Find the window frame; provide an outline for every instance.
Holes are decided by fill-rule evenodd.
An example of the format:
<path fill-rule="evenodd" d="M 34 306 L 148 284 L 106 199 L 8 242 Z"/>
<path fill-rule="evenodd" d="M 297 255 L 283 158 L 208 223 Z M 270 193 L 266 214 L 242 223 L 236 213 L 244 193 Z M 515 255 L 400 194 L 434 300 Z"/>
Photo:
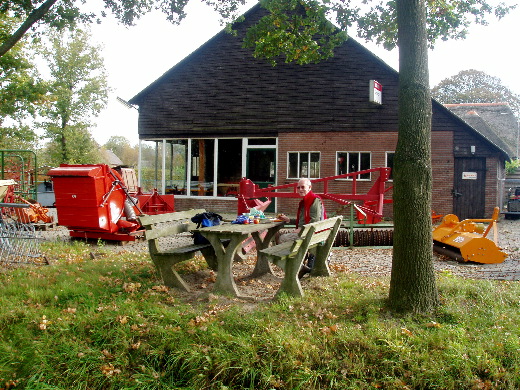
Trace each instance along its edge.
<path fill-rule="evenodd" d="M 302 178 L 315 179 L 319 179 L 321 176 L 321 151 L 287 151 L 287 168 L 286 175 L 287 179 L 298 179 Z M 297 174 L 301 174 L 301 155 L 306 154 L 308 159 L 309 164 L 308 169 L 308 176 L 300 175 L 299 177 L 292 177 L 290 174 L 291 171 L 290 166 L 291 162 L 290 155 L 293 154 L 297 154 Z M 318 154 L 318 176 L 315 177 L 310 175 L 311 171 L 313 171 L 310 166 L 310 164 L 312 161 L 311 154 Z"/>
<path fill-rule="evenodd" d="M 368 151 L 336 151 L 335 158 L 335 171 L 336 175 L 342 175 L 340 174 L 350 173 L 349 169 L 350 163 L 351 155 L 357 154 L 358 164 L 357 162 L 358 168 L 352 172 L 370 169 L 372 168 L 372 152 Z M 340 173 L 339 166 L 339 162 L 341 157 L 346 157 L 346 161 L 345 165 L 348 171 L 344 173 Z M 367 168 L 361 169 L 362 158 L 362 154 L 368 154 L 369 160 L 369 167 Z M 355 180 L 362 181 L 372 181 L 371 173 L 367 173 L 368 177 L 363 178 L 359 177 Z M 347 180 L 351 181 L 353 180 L 350 176 L 345 178 L 341 178 L 336 180 Z M 339 153 L 347 155 L 345 156 L 340 156 Z"/>
<path fill-rule="evenodd" d="M 393 169 L 394 165 L 395 151 L 386 151 L 385 154 L 385 167 L 387 167 L 391 168 L 391 171 L 389 176 L 388 181 L 393 181 Z M 392 155 L 392 166 L 389 165 L 388 160 L 388 156 L 391 155 Z"/>

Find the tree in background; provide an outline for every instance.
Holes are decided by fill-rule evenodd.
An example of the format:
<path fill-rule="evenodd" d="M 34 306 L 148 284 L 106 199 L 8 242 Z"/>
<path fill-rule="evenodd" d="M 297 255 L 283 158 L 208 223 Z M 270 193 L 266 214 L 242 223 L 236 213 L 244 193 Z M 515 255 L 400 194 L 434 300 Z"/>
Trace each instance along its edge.
<path fill-rule="evenodd" d="M 31 149 L 36 145 L 37 137 L 33 130 L 23 122 L 33 116 L 38 105 L 43 103 L 47 85 L 40 79 L 37 71 L 32 63 L 32 59 L 26 44 L 22 41 L 18 46 L 4 56 L 0 58 L 0 148 L 7 149 Z M 0 14 L 0 39 L 3 40 L 17 21 Z"/>
<path fill-rule="evenodd" d="M 459 72 L 457 75 L 444 79 L 432 89 L 432 95 L 435 99 L 444 104 L 475 103 L 507 103 L 518 118 L 520 115 L 520 96 L 504 86 L 499 78 L 489 75 L 482 71 L 471 69 Z"/>
<path fill-rule="evenodd" d="M 111 136 L 107 142 L 102 146 L 106 149 L 110 150 L 115 153 L 117 157 L 119 157 L 124 164 L 132 167 L 136 167 L 138 162 L 138 146 L 131 146 L 130 141 L 126 137 L 122 136 Z"/>
<path fill-rule="evenodd" d="M 50 33 L 49 43 L 42 52 L 48 64 L 50 73 L 48 103 L 40 110 L 40 114 L 43 119 L 41 126 L 45 131 L 45 136 L 50 139 L 50 144 L 46 148 L 50 153 L 48 164 L 57 165 L 61 163 L 93 163 L 100 160 L 98 146 L 93 139 L 90 133 L 90 129 L 93 125 L 91 119 L 98 114 L 106 105 L 108 90 L 105 71 L 100 47 L 89 45 L 89 33 L 82 30 L 76 30 L 69 33 Z"/>
<path fill-rule="evenodd" d="M 88 164 L 99 163 L 103 160 L 98 143 L 94 140 L 88 129 L 84 128 L 80 125 L 67 126 L 68 127 L 61 131 L 60 137 L 67 139 L 67 143 L 65 151 L 61 142 L 51 141 L 47 142 L 43 148 L 39 151 L 38 156 L 41 165 L 46 165 L 55 167 L 62 163 L 73 164 Z M 64 154 L 68 156 L 64 161 Z"/>

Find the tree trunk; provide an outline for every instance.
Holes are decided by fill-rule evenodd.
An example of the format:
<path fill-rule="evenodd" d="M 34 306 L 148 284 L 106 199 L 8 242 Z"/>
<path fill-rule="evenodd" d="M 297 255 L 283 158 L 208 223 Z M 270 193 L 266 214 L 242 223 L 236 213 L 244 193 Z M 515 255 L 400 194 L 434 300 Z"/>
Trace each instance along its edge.
<path fill-rule="evenodd" d="M 399 124 L 398 141 L 394 159 L 394 245 L 389 300 L 389 307 L 396 311 L 419 312 L 429 312 L 438 305 L 438 296 L 433 265 L 432 241 L 431 204 L 432 174 L 431 167 L 431 119 L 432 115 L 431 100 L 428 76 L 428 66 L 425 0 L 397 0 L 399 63 Z"/>

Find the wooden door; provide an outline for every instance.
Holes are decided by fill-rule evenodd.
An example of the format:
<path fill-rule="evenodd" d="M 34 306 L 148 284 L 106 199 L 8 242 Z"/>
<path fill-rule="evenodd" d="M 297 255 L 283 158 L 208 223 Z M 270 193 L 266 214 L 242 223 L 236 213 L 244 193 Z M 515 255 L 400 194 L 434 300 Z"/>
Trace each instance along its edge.
<path fill-rule="evenodd" d="M 452 192 L 453 196 L 453 206 L 454 214 L 461 220 L 471 218 L 485 218 L 485 200 L 486 162 L 486 158 L 455 158 L 455 170 L 454 187 Z"/>

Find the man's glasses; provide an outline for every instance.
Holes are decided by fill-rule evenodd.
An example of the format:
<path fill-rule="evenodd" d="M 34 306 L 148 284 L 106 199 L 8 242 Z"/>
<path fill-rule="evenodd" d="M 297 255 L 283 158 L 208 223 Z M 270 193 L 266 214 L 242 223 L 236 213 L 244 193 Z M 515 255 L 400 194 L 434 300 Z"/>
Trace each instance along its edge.
<path fill-rule="evenodd" d="M 304 189 L 308 187 L 306 186 L 298 186 L 295 188 L 300 189 Z"/>

